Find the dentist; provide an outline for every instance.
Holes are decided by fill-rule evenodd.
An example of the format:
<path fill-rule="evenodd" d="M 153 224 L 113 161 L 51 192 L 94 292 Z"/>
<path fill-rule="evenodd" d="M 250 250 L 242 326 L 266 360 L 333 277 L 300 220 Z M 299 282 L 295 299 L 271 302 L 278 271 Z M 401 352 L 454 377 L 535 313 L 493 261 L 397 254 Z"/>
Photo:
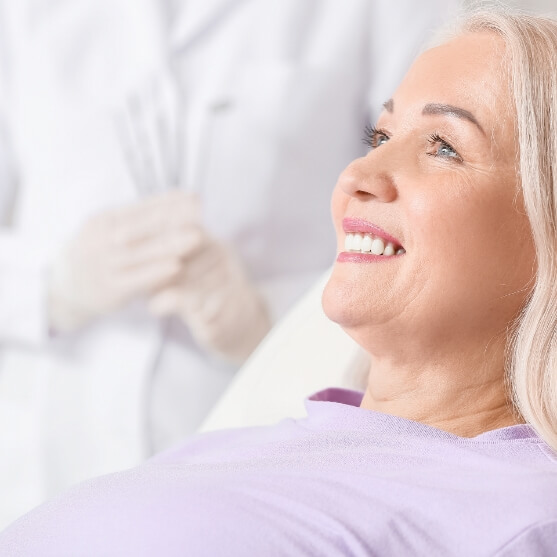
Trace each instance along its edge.
<path fill-rule="evenodd" d="M 445 18 L 457 2 L 432 0 L 427 10 L 410 0 L 380 1 L 238 0 L 138 0 L 0 1 L 0 259 L 0 443 L 2 447 L 0 525 L 59 490 L 86 477 L 128 467 L 194 431 L 231 378 L 274 321 L 332 261 L 334 253 L 326 190 L 349 160 L 362 153 L 361 130 L 401 76 L 426 32 Z"/>

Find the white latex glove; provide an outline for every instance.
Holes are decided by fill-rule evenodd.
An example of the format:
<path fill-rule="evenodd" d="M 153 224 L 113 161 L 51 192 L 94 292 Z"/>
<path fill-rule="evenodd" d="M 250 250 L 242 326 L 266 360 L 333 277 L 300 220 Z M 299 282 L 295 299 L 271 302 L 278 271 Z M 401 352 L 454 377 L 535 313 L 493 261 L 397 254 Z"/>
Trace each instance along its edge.
<path fill-rule="evenodd" d="M 271 325 L 270 319 L 266 306 L 261 297 L 249 280 L 242 266 L 232 250 L 212 238 L 199 225 L 199 230 L 203 237 L 200 247 L 191 253 L 184 261 L 182 271 L 172 284 L 162 289 L 151 298 L 148 308 L 158 317 L 177 315 L 187 324 L 198 343 L 208 351 L 224 359 L 237 364 L 241 363 L 247 358 L 270 329 Z"/>
<path fill-rule="evenodd" d="M 143 200 L 129 207 L 104 213 L 87 221 L 78 234 L 51 267 L 47 284 L 49 321 L 52 328 L 57 332 L 69 332 L 97 317 L 110 313 L 136 298 L 147 297 L 174 281 L 180 275 L 184 258 L 199 248 L 202 237 L 198 226 L 194 224 L 197 213 L 197 206 L 193 207 L 189 196 L 175 190 L 168 193 Z"/>

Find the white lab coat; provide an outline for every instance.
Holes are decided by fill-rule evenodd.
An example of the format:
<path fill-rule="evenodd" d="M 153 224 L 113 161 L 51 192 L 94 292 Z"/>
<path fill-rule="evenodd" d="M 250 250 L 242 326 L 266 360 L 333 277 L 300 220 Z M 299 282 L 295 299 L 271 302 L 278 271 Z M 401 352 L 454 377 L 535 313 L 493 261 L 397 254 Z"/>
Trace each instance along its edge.
<path fill-rule="evenodd" d="M 332 261 L 335 243 L 329 217 L 329 197 L 338 174 L 351 159 L 362 153 L 362 129 L 396 85 L 429 28 L 436 25 L 456 3 L 445 1 L 381 0 L 188 0 L 172 3 L 151 0 L 0 0 L 0 213 L 5 223 L 0 235 L 0 525 L 60 489 L 83 478 L 132 465 L 195 429 L 232 376 L 233 370 L 206 357 L 195 346 L 186 328 L 176 321 L 167 330 L 149 316 L 140 302 L 68 336 L 50 336 L 45 312 L 44 279 L 48 263 L 91 214 L 138 199 L 114 131 L 113 110 L 136 85 L 161 71 L 170 50 L 176 54 L 178 76 L 186 98 L 184 158 L 188 177 L 201 194 L 206 228 L 235 248 L 277 317 Z"/>

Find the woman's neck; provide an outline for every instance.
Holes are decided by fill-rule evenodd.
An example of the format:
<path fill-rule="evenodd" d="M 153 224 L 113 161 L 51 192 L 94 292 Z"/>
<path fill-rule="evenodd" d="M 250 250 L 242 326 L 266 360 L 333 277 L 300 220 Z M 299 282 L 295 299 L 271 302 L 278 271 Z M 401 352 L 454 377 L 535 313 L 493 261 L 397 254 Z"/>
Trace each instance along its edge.
<path fill-rule="evenodd" d="M 487 431 L 524 422 L 515 413 L 509 401 L 506 390 L 503 361 L 492 362 L 489 366 L 484 358 L 479 362 L 475 362 L 471 359 L 455 359 L 442 362 L 420 362 L 405 366 L 398 362 L 396 366 L 384 359 L 380 361 L 372 357 L 367 387 L 360 407 L 414 420 L 463 437 L 473 437 Z"/>

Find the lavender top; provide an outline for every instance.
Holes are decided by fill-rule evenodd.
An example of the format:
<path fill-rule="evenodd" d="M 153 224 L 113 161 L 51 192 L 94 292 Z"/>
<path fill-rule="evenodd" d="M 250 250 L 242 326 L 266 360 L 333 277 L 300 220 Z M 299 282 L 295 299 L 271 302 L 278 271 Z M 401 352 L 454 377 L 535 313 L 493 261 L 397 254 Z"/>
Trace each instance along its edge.
<path fill-rule="evenodd" d="M 0 555 L 13 557 L 84 556 L 303 556 L 369 555 L 464 556 L 557 556 L 557 457 L 529 426 L 521 425 L 494 430 L 472 438 L 462 438 L 414 421 L 359 408 L 362 393 L 328 388 L 307 401 L 308 418 L 282 421 L 277 426 L 224 431 L 198 436 L 179 447 L 162 454 L 138 468 L 88 481 L 18 520 L 0 536 Z"/>

